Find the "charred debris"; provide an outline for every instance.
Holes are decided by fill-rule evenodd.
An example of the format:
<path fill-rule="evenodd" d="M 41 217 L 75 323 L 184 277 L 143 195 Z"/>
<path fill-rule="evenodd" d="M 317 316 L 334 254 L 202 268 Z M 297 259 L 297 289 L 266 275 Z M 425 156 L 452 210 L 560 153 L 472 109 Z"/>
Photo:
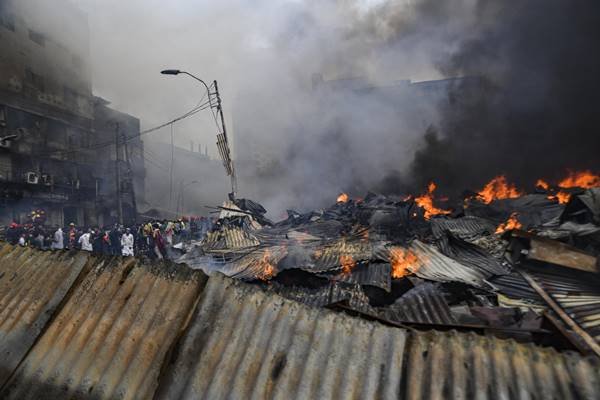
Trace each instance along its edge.
<path fill-rule="evenodd" d="M 316 307 L 327 307 L 386 324 L 422 330 L 453 330 L 468 331 L 563 349 L 577 350 L 585 354 L 600 354 L 600 177 L 589 172 L 573 173 L 554 187 L 540 179 L 531 193 L 523 193 L 501 176 L 451 207 L 447 198 L 436 199 L 434 183 L 422 196 L 393 197 L 370 193 L 360 200 L 342 193 L 330 208 L 304 213 L 289 210 L 287 219 L 274 224 L 265 217 L 266 209 L 251 200 L 235 200 L 222 206 L 219 221 L 203 240 L 189 245 L 179 260 L 208 273 L 219 271 L 229 276 L 254 283 L 283 296 Z"/>

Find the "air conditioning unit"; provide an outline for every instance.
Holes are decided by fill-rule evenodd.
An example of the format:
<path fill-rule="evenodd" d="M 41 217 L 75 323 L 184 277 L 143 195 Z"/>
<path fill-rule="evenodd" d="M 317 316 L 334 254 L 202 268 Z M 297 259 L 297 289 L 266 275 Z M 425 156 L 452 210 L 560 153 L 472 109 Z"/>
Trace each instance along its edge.
<path fill-rule="evenodd" d="M 27 172 L 25 177 L 28 184 L 38 184 L 39 182 L 39 177 L 37 173 L 35 172 L 30 172 Z"/>
<path fill-rule="evenodd" d="M 47 174 L 42 174 L 41 177 L 42 184 L 46 185 L 47 186 L 51 186 L 53 183 L 53 179 L 51 175 Z"/>

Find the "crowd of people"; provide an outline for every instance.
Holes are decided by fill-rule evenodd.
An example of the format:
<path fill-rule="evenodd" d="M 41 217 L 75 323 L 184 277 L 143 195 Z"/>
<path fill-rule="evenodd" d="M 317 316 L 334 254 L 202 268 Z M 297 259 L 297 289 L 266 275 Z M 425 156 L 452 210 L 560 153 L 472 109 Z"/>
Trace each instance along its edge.
<path fill-rule="evenodd" d="M 72 223 L 65 227 L 51 227 L 41 224 L 32 223 L 21 225 L 13 222 L 4 231 L 5 240 L 13 245 L 30 246 L 43 250 L 71 250 L 76 249 L 91 252 L 95 254 L 130 256 L 139 255 L 144 255 L 152 259 L 158 259 L 171 258 L 171 249 L 180 243 L 190 240 L 200 240 L 212 227 L 213 221 L 205 217 L 181 218 L 177 220 L 156 220 L 130 226 L 125 226 L 116 224 L 109 227 L 79 227 Z"/>

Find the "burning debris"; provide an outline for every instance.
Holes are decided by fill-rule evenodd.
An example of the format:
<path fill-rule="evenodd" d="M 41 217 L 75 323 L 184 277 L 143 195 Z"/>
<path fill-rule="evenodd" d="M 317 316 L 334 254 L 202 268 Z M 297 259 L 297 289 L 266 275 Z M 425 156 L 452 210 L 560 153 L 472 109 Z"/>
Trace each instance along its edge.
<path fill-rule="evenodd" d="M 597 264 L 600 253 L 600 178 L 590 172 L 571 173 L 554 186 L 544 180 L 537 180 L 534 194 L 521 190 L 502 175 L 494 178 L 474 196 L 452 202 L 435 195 L 437 188 L 432 182 L 424 195 L 385 196 L 369 193 L 359 201 L 342 192 L 331 207 L 306 213 L 289 211 L 286 219 L 276 223 L 262 224 L 264 209 L 255 203 L 253 212 L 240 200 L 227 208 L 232 210 L 203 240 L 194 244 L 180 260 L 208 272 L 219 271 L 229 276 L 264 285 L 282 295 L 312 305 L 336 308 L 395 325 L 410 325 L 422 328 L 446 326 L 462 330 L 486 331 L 500 336 L 600 354 L 600 328 L 594 323 L 600 314 L 600 269 Z M 569 293 L 557 290 L 564 279 L 569 280 Z M 560 311 L 561 303 L 576 309 L 571 315 Z M 579 286 L 586 294 L 582 297 L 574 293 Z M 568 203 L 560 195 L 568 193 Z"/>

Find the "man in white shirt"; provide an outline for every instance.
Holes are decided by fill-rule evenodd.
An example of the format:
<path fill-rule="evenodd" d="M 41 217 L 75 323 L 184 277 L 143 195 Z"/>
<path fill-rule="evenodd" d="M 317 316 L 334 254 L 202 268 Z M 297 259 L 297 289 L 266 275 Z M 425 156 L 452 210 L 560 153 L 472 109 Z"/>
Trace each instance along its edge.
<path fill-rule="evenodd" d="M 82 250 L 91 252 L 93 249 L 90 240 L 91 235 L 89 231 L 85 233 L 80 237 L 78 242 L 81 246 Z"/>
<path fill-rule="evenodd" d="M 55 250 L 61 250 L 64 248 L 63 233 L 62 229 L 59 227 L 54 234 L 53 242 L 52 243 L 51 248 Z"/>
<path fill-rule="evenodd" d="M 122 235 L 121 239 L 122 253 L 123 256 L 134 256 L 134 252 L 133 248 L 134 244 L 134 238 L 130 231 L 130 228 L 126 228 L 126 232 Z"/>

